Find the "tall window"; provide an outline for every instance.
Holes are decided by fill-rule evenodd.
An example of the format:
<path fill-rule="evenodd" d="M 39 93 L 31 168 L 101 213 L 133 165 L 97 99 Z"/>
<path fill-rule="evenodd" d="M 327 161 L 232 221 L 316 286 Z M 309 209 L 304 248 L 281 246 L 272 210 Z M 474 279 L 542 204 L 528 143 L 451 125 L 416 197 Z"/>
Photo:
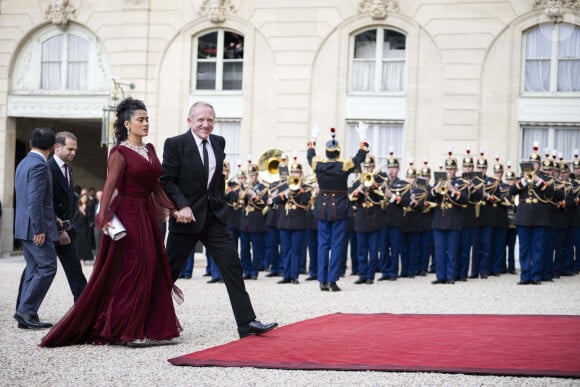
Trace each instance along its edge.
<path fill-rule="evenodd" d="M 579 148 L 580 140 L 580 127 L 568 127 L 546 126 L 539 127 L 537 126 L 524 127 L 523 126 L 522 159 L 527 160 L 533 148 L 534 141 L 538 141 L 540 153 L 544 156 L 545 150 L 552 154 L 554 150 L 562 155 L 566 161 L 571 161 L 573 157 L 573 150 Z"/>
<path fill-rule="evenodd" d="M 88 83 L 89 43 L 85 38 L 69 33 L 64 33 L 47 38 L 42 44 L 41 63 L 41 90 L 86 90 Z"/>
<path fill-rule="evenodd" d="M 580 92 L 580 27 L 568 24 L 563 23 L 559 24 L 546 24 L 533 28 L 525 33 L 525 72 L 524 91 L 529 92 Z"/>
<path fill-rule="evenodd" d="M 237 164 L 241 159 L 241 132 L 240 121 L 229 121 L 217 120 L 215 127 L 215 133 L 218 134 L 226 139 L 226 160 L 230 162 L 230 177 L 235 175 L 237 171 Z M 243 162 L 242 165 L 246 165 Z"/>
<path fill-rule="evenodd" d="M 196 50 L 197 55 L 194 61 L 194 71 L 195 75 L 193 88 L 197 90 L 242 90 L 242 84 L 243 63 L 244 43 L 244 37 L 234 32 L 228 31 L 220 30 L 205 34 L 196 39 Z"/>
<path fill-rule="evenodd" d="M 374 29 L 366 31 L 354 36 L 351 72 L 351 91 L 378 92 L 399 92 L 405 89 L 405 75 L 406 37 L 401 33 L 386 29 Z"/>
<path fill-rule="evenodd" d="M 370 145 L 370 154 L 375 155 L 376 165 L 377 168 L 384 167 L 389 157 L 390 150 L 402 163 L 403 141 L 403 127 L 402 123 L 378 123 L 369 123 L 367 130 L 367 140 Z M 340 155 L 345 158 L 351 157 L 357 152 L 359 145 L 359 138 L 356 129 L 359 123 L 349 122 L 348 126 L 349 130 L 349 142 L 348 153 Z"/>

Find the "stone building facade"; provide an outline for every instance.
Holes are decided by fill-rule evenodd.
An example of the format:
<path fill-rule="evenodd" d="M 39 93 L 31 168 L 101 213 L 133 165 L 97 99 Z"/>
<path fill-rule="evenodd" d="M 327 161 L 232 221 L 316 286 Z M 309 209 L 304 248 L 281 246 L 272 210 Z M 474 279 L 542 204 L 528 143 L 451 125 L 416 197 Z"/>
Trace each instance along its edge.
<path fill-rule="evenodd" d="M 0 0 L 0 159 L 0 197 L 3 207 L 0 235 L 0 252 L 13 250 L 14 167 L 27 151 L 28 134 L 36 125 L 75 132 L 79 139 L 79 152 L 74 164 L 76 184 L 99 188 L 105 180 L 108 138 L 106 107 L 126 94 L 146 101 L 151 119 L 150 141 L 161 155 L 164 139 L 185 131 L 188 107 L 196 100 L 207 100 L 215 106 L 218 118 L 216 131 L 227 138 L 228 158 L 234 167 L 275 147 L 304 160 L 306 144 L 313 126 L 320 126 L 319 149 L 329 136 L 329 128 L 335 127 L 345 155 L 353 153 L 358 139 L 355 128 L 359 120 L 369 123 L 368 140 L 380 164 L 393 152 L 403 163 L 428 161 L 436 169 L 451 148 L 459 158 L 469 145 L 474 153 L 482 149 L 491 161 L 496 155 L 515 164 L 528 154 L 533 140 L 569 160 L 580 143 L 580 1 L 574 0 L 203 0 Z"/>

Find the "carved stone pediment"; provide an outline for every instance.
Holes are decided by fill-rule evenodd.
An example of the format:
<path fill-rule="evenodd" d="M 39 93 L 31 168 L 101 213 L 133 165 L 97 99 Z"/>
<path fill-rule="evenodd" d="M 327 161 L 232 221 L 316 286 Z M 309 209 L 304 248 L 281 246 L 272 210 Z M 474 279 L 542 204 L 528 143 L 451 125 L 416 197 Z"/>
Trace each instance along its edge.
<path fill-rule="evenodd" d="M 399 11 L 399 0 L 359 0 L 359 14 L 365 13 L 369 12 L 373 19 L 379 20 L 386 19 L 389 13 Z"/>
<path fill-rule="evenodd" d="M 48 8 L 45 13 L 46 19 L 55 25 L 63 26 L 65 25 L 76 16 L 77 9 L 67 0 L 51 0 Z"/>
<path fill-rule="evenodd" d="M 562 17 L 565 11 L 575 11 L 576 14 L 580 9 L 580 0 L 534 0 L 533 9 L 536 10 L 543 10 L 547 16 L 549 16 L 554 22 L 558 23 L 562 21 Z"/>
<path fill-rule="evenodd" d="M 212 23 L 219 24 L 223 23 L 227 18 L 228 16 L 233 15 L 237 13 L 237 8 L 233 1 L 234 0 L 203 0 L 203 1 L 199 9 L 199 16 L 207 16 Z"/>

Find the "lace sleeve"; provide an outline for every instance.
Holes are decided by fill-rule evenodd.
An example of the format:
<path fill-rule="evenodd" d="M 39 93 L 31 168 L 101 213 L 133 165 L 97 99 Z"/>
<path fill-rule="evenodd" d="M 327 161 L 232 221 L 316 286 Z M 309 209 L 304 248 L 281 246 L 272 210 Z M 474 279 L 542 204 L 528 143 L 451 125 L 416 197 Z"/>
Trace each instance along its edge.
<path fill-rule="evenodd" d="M 125 169 L 126 163 L 125 159 L 121 153 L 115 148 L 113 148 L 108 158 L 107 175 L 100 203 L 99 211 L 96 217 L 96 226 L 101 229 L 114 217 L 114 209 L 111 208 L 111 203 L 116 189 L 119 185 Z"/>

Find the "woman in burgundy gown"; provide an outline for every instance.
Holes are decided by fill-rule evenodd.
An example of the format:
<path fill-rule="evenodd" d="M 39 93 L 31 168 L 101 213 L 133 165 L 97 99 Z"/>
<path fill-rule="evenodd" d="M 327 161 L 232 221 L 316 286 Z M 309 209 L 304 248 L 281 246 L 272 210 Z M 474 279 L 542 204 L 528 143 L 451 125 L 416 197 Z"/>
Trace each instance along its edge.
<path fill-rule="evenodd" d="M 103 230 L 115 214 L 127 231 L 127 235 L 116 242 L 106 235 L 102 235 L 95 266 L 87 287 L 73 306 L 42 340 L 40 346 L 51 347 L 79 344 L 150 344 L 171 339 L 180 335 L 181 327 L 175 313 L 171 292 L 181 299 L 181 292 L 173 285 L 163 240 L 158 221 L 159 216 L 167 215 L 167 209 L 175 215 L 175 208 L 164 192 L 159 180 L 162 169 L 152 144 L 142 144 L 142 138 L 147 135 L 149 126 L 146 108 L 142 101 L 127 98 L 117 106 L 117 119 L 115 123 L 115 135 L 116 145 L 111 149 L 108 161 L 108 172 L 95 225 Z"/>

